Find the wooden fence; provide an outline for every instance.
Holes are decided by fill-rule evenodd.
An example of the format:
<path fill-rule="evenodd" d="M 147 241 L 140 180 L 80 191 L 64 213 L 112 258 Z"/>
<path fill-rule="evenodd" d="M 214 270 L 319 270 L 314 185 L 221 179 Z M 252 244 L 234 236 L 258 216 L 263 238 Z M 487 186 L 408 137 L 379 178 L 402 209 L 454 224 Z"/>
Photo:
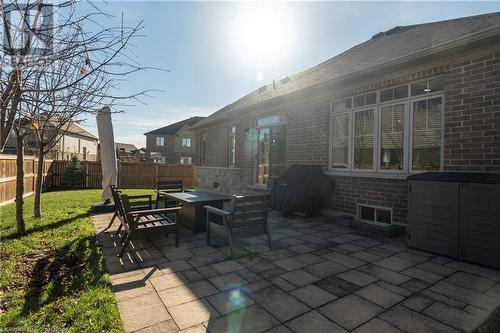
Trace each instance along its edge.
<path fill-rule="evenodd" d="M 143 162 L 128 162 L 118 161 L 118 186 L 122 188 L 155 188 L 158 181 L 169 180 L 177 180 L 182 179 L 186 187 L 195 187 L 195 168 L 191 165 L 147 163 Z M 16 157 L 11 155 L 0 155 L 0 204 L 8 202 L 12 202 L 15 197 L 16 181 Z M 64 187 L 63 178 L 69 163 L 68 161 L 45 160 L 44 165 L 44 174 L 43 185 L 44 189 Z M 81 161 L 81 165 L 85 176 L 84 182 L 80 188 L 101 188 L 102 174 L 101 166 L 100 162 L 90 161 Z M 36 176 L 36 169 L 38 165 L 38 161 L 32 157 L 26 157 L 24 162 L 25 176 L 24 181 L 25 191 L 25 195 L 29 195 L 34 192 Z"/>

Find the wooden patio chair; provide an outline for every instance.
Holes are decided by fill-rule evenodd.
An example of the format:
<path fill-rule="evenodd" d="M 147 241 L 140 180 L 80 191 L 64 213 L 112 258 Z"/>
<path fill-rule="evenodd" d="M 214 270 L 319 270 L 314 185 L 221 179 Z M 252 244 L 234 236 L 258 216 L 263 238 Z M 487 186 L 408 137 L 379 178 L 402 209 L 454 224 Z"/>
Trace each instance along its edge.
<path fill-rule="evenodd" d="M 175 234 L 175 246 L 178 247 L 179 241 L 179 229 L 177 221 L 177 213 L 182 207 L 173 207 L 158 209 L 141 210 L 137 211 L 131 209 L 129 198 L 127 195 L 118 193 L 118 200 L 120 207 L 123 211 L 124 217 L 122 224 L 124 231 L 121 242 L 123 244 L 118 256 L 122 257 L 131 240 L 141 237 L 149 237 L 153 236 Z M 171 214 L 175 214 L 173 219 L 166 214 Z"/>
<path fill-rule="evenodd" d="M 152 195 L 136 195 L 132 196 L 128 196 L 132 210 L 145 210 L 152 209 Z M 121 191 L 118 187 L 114 185 L 110 185 L 110 188 L 113 200 L 115 204 L 115 211 L 110 222 L 105 230 L 110 228 L 114 222 L 115 218 L 123 219 L 123 212 L 120 212 L 118 203 L 118 193 L 121 193 Z M 118 234 L 121 229 L 122 225 L 121 223 L 116 233 Z M 148 199 L 145 202 L 144 199 Z M 140 201 L 134 201 L 136 200 L 142 200 Z"/>
<path fill-rule="evenodd" d="M 177 192 L 184 192 L 183 180 L 174 180 L 172 181 L 158 181 L 156 190 L 157 194 L 155 207 L 158 208 L 159 202 L 163 200 L 165 204 L 165 208 L 170 207 L 174 207 L 179 206 L 179 203 L 174 200 L 169 199 L 168 197 L 161 193 L 162 192 L 176 193 Z"/>
<path fill-rule="evenodd" d="M 233 196 L 231 202 L 231 208 L 229 212 L 221 209 L 210 206 L 204 206 L 207 211 L 207 244 L 210 245 L 210 238 L 212 232 L 227 240 L 229 244 L 231 257 L 234 257 L 234 253 L 233 234 L 239 233 L 244 234 L 255 230 L 258 231 L 260 230 L 267 235 L 268 243 L 272 251 L 272 240 L 268 223 L 268 215 L 270 204 L 270 194 L 263 195 Z M 216 216 L 219 218 L 214 218 Z"/>

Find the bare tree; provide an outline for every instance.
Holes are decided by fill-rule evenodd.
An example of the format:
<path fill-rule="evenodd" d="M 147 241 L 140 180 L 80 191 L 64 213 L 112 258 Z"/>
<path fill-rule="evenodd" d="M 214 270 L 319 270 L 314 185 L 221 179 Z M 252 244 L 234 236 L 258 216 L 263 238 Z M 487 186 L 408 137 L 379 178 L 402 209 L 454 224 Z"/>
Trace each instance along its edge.
<path fill-rule="evenodd" d="M 110 18 L 91 3 L 93 11 L 79 11 L 79 2 L 69 1 L 53 5 L 40 0 L 20 3 L 13 1 L 7 5 L 1 0 L 0 17 L 5 36 L 4 49 L 0 70 L 1 103 L 0 108 L 0 150 L 3 150 L 12 128 L 18 135 L 18 144 L 23 143 L 25 136 L 20 130 L 28 128 L 37 139 L 39 163 L 35 193 L 35 216 L 41 217 L 40 198 L 44 156 L 67 130 L 70 124 L 84 113 L 95 113 L 103 106 L 121 106 L 124 100 L 135 99 L 147 95 L 147 91 L 141 91 L 131 95 L 123 96 L 118 94 L 119 83 L 128 75 L 135 72 L 148 69 L 135 61 L 129 47 L 133 39 L 139 36 L 143 23 L 130 27 L 104 27 L 101 23 L 103 18 Z M 18 233 L 23 234 L 22 195 L 16 199 L 18 219 Z M 24 171 L 19 170 L 22 166 L 22 149 L 18 149 L 18 184 L 20 184 Z M 19 19 L 13 20 L 14 13 Z"/>

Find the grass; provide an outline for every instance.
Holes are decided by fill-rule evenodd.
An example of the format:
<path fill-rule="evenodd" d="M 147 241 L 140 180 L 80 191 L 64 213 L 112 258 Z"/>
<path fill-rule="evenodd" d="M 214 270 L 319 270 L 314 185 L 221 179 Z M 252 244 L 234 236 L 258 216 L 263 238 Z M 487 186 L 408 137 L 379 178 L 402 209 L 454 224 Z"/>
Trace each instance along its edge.
<path fill-rule="evenodd" d="M 96 243 L 95 231 L 88 210 L 92 204 L 100 201 L 100 190 L 74 190 L 43 193 L 42 198 L 43 217 L 37 220 L 32 217 L 33 197 L 25 199 L 25 214 L 27 234 L 20 238 L 16 238 L 15 205 L 11 204 L 0 207 L 0 330 L 39 331 L 102 332 L 119 332 L 123 330 L 116 303 L 104 265 L 102 254 Z M 142 194 L 149 190 L 128 190 L 129 194 Z"/>

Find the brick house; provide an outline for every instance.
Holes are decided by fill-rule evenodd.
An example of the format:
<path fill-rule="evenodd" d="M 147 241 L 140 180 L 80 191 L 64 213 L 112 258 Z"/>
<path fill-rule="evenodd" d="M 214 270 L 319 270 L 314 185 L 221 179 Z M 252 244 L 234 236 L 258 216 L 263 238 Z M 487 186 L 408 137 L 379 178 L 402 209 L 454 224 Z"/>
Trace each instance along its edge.
<path fill-rule="evenodd" d="M 190 118 L 146 133 L 146 159 L 158 163 L 171 163 L 190 164 L 198 162 L 198 157 L 194 134 L 190 128 L 205 117 L 192 117 Z"/>
<path fill-rule="evenodd" d="M 198 186 L 230 193 L 266 188 L 269 177 L 281 175 L 288 166 L 295 164 L 319 164 L 332 179 L 334 184 L 328 208 L 368 219 L 376 219 L 380 222 L 405 224 L 407 220 L 408 192 L 407 175 L 430 170 L 439 171 L 500 172 L 500 13 L 481 15 L 437 22 L 398 27 L 376 34 L 370 39 L 314 67 L 263 86 L 211 115 L 192 127 L 200 144 L 200 166 L 197 173 Z"/>

